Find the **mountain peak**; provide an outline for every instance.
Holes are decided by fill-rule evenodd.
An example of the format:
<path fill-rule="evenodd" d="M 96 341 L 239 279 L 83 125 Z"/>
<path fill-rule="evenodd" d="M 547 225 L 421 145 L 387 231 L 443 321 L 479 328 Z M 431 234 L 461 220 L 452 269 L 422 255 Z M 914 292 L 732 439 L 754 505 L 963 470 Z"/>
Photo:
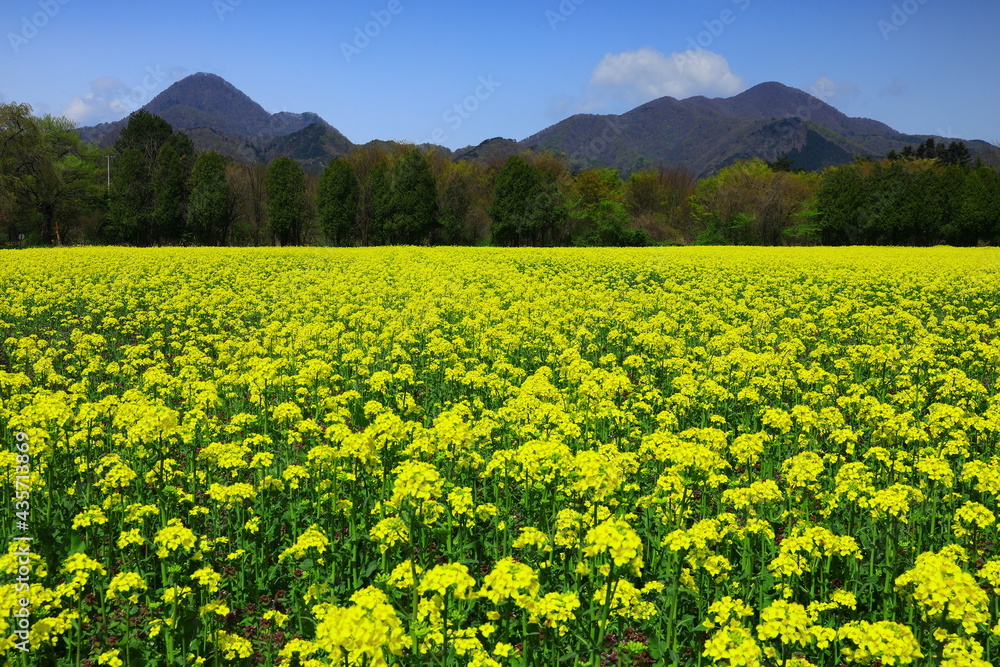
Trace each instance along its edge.
<path fill-rule="evenodd" d="M 879 156 L 927 138 L 904 135 L 877 121 L 848 117 L 819 97 L 777 82 L 768 80 L 729 98 L 690 97 L 682 100 L 664 96 L 619 115 L 576 114 L 521 141 L 494 139 L 456 151 L 455 158 L 494 162 L 526 149 L 565 154 L 573 168 L 613 166 L 625 174 L 666 164 L 685 167 L 706 176 L 735 161 L 755 157 L 771 160 L 790 155 L 798 168 L 815 169 L 846 162 L 856 155 Z M 312 171 L 321 171 L 332 157 L 345 154 L 354 145 L 315 113 L 271 113 L 219 75 L 200 71 L 174 83 L 145 106 L 146 110 L 163 118 L 175 129 L 188 132 L 198 150 L 214 150 L 243 161 L 268 161 L 280 156 L 291 156 Z M 128 120 L 80 130 L 85 141 L 113 142 Z"/>
<path fill-rule="evenodd" d="M 754 91 L 772 93 L 782 93 L 786 92 L 799 93 L 805 92 L 798 89 L 776 81 L 767 81 L 752 86 L 741 94 L 740 95 L 746 94 L 747 92 Z"/>
<path fill-rule="evenodd" d="M 741 116 L 760 119 L 797 117 L 807 121 L 812 121 L 837 132 L 848 136 L 865 135 L 897 134 L 887 125 L 868 119 L 850 117 L 833 107 L 828 102 L 813 94 L 778 82 L 771 81 L 758 84 L 735 96 L 724 100 L 717 100 L 723 105 L 725 112 Z"/>
<path fill-rule="evenodd" d="M 266 110 L 223 78 L 216 75 L 202 72 L 181 79 L 156 96 L 145 106 L 146 110 L 167 120 L 175 129 L 184 130 L 206 127 L 229 134 L 238 134 L 246 136 L 275 136 L 270 130 L 272 117 Z"/>
<path fill-rule="evenodd" d="M 188 132 L 199 150 L 215 150 L 242 160 L 259 159 L 260 155 L 277 149 L 272 144 L 283 146 L 293 154 L 315 152 L 314 147 L 302 148 L 311 136 L 335 154 L 344 153 L 352 144 L 317 114 L 282 112 L 272 114 L 221 76 L 199 71 L 176 82 L 157 95 L 142 108 L 166 120 L 174 130 Z M 128 122 L 128 118 L 79 130 L 83 140 L 109 144 L 115 141 Z M 292 137 L 312 126 L 320 128 Z"/>
<path fill-rule="evenodd" d="M 845 116 L 822 100 L 802 90 L 776 82 L 765 82 L 754 86 L 735 96 L 724 100 L 729 110 L 752 117 L 786 117 L 792 115 L 804 118 L 817 111 L 831 112 L 845 118 Z"/>
<path fill-rule="evenodd" d="M 791 155 L 797 166 L 810 170 L 850 161 L 854 155 L 880 156 L 914 142 L 915 137 L 904 136 L 883 123 L 868 119 L 849 117 L 817 96 L 778 82 L 768 81 L 756 85 L 730 98 L 689 97 L 681 100 L 666 96 L 650 101 L 619 116 L 573 116 L 523 140 L 522 145 L 535 150 L 549 150 L 569 156 L 572 166 L 577 169 L 611 165 L 625 173 L 666 165 L 683 165 L 702 177 L 738 160 L 755 157 L 772 160 Z"/>
<path fill-rule="evenodd" d="M 184 78 L 202 79 L 206 79 L 221 82 L 227 85 L 232 85 L 222 77 L 216 74 L 208 72 L 198 72 Z"/>

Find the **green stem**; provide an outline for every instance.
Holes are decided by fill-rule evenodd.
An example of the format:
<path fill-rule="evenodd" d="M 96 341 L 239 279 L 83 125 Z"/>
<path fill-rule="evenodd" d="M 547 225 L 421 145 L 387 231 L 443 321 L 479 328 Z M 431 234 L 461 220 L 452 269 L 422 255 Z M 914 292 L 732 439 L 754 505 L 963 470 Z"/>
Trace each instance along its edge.
<path fill-rule="evenodd" d="M 676 653 L 677 625 L 677 613 L 678 601 L 680 594 L 680 576 L 682 568 L 682 560 L 679 553 L 674 552 L 674 556 L 675 562 L 673 579 L 675 583 L 674 595 L 672 597 L 670 605 L 669 623 L 670 623 L 667 639 L 672 656 Z"/>

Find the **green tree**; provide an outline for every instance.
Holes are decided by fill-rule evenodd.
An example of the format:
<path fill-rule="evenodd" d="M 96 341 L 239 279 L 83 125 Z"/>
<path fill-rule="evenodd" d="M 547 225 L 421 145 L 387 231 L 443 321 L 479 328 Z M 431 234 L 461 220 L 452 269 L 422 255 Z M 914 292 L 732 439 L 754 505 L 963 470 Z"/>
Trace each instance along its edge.
<path fill-rule="evenodd" d="M 110 194 L 108 222 L 106 228 L 109 240 L 141 244 L 151 244 L 157 236 L 154 227 L 155 190 L 153 186 L 153 174 L 157 157 L 163 144 L 168 141 L 183 142 L 183 139 L 172 139 L 173 134 L 171 126 L 165 120 L 144 110 L 140 110 L 130 115 L 127 122 L 114 146 L 114 152 L 118 157 L 112 179 L 112 186 Z"/>
<path fill-rule="evenodd" d="M 489 232 L 489 217 L 486 210 L 490 190 L 487 177 L 477 162 L 462 161 L 457 163 L 447 162 L 438 182 L 439 222 L 440 241 L 449 244 L 475 244 L 485 239 Z"/>
<path fill-rule="evenodd" d="M 787 172 L 774 172 L 763 160 L 754 159 L 735 163 L 723 169 L 716 175 L 699 182 L 691 199 L 694 220 L 702 229 L 701 242 L 712 243 L 772 245 L 789 242 L 789 236 L 785 231 L 801 224 L 800 214 L 811 206 L 819 180 L 811 175 Z"/>
<path fill-rule="evenodd" d="M 130 148 L 118 153 L 115 169 L 112 176 L 108 215 L 104 230 L 106 240 L 115 243 L 124 243 L 139 244 L 147 237 L 152 221 L 152 211 L 153 191 L 148 164 L 142 152 L 136 148 Z"/>
<path fill-rule="evenodd" d="M 181 131 L 174 131 L 165 142 L 171 146 L 177 155 L 179 161 L 185 170 L 185 174 L 189 176 L 198 155 L 193 143 L 187 134 Z"/>
<path fill-rule="evenodd" d="M 267 165 L 259 163 L 245 164 L 233 164 L 227 166 L 227 175 L 230 186 L 230 192 L 234 205 L 234 212 L 232 242 L 241 245 L 264 245 L 270 236 L 266 212 L 267 199 L 266 194 L 266 185 Z"/>
<path fill-rule="evenodd" d="M 969 171 L 956 194 L 954 218 L 951 225 L 945 231 L 945 237 L 951 243 L 958 245 L 973 245 L 980 241 L 989 241 L 996 237 L 997 226 L 1000 222 L 1000 174 L 988 167 L 980 166 Z"/>
<path fill-rule="evenodd" d="M 269 166 L 267 177 L 267 212 L 269 224 L 272 234 L 278 241 L 280 245 L 300 245 L 308 208 L 307 204 L 304 172 L 298 163 L 287 157 L 276 158 Z"/>
<path fill-rule="evenodd" d="M 655 171 L 634 172 L 626 183 L 624 190 L 626 211 L 637 228 L 645 231 L 652 238 L 658 241 L 684 242 L 693 240 L 690 200 L 695 191 L 696 178 L 692 172 L 682 169 L 661 168 Z"/>
<path fill-rule="evenodd" d="M 406 151 L 396 166 L 392 178 L 390 205 L 391 212 L 387 226 L 387 237 L 390 243 L 416 244 L 428 241 L 437 223 L 438 207 L 435 181 L 423 152 L 416 148 Z"/>
<path fill-rule="evenodd" d="M 330 162 L 321 177 L 317 197 L 317 211 L 320 224 L 328 238 L 336 245 L 345 245 L 355 232 L 360 204 L 360 190 L 357 178 L 349 162 L 342 158 L 336 158 Z"/>
<path fill-rule="evenodd" d="M 913 155 L 918 159 L 933 159 L 937 157 L 937 150 L 935 140 L 929 137 L 926 141 L 918 145 Z"/>
<path fill-rule="evenodd" d="M 573 201 L 573 208 L 587 212 L 593 211 L 604 201 L 611 201 L 624 204 L 624 185 L 617 170 L 608 168 L 585 170 L 577 175 L 571 187 L 571 197 Z"/>
<path fill-rule="evenodd" d="M 786 154 L 774 161 L 765 161 L 770 169 L 775 172 L 799 172 L 804 171 L 801 169 L 796 169 L 794 166 L 794 161 L 790 159 L 789 155 Z"/>
<path fill-rule="evenodd" d="M 937 165 L 912 162 L 906 180 L 906 188 L 903 198 L 903 217 L 907 220 L 897 242 L 919 245 L 927 245 L 940 235 L 940 231 L 943 225 L 948 206 L 948 196 L 942 176 L 942 169 Z"/>
<path fill-rule="evenodd" d="M 0 223 L 6 228 L 9 238 L 13 239 L 23 231 L 15 220 L 15 211 L 23 182 L 23 178 L 34 170 L 42 152 L 43 140 L 41 131 L 28 104 L 0 104 Z"/>
<path fill-rule="evenodd" d="M 964 142 L 958 142 L 952 141 L 947 148 L 939 152 L 939 159 L 943 164 L 950 165 L 957 165 L 963 167 L 969 167 L 972 162 L 972 156 Z"/>
<path fill-rule="evenodd" d="M 39 133 L 39 141 L 26 169 L 20 175 L 18 199 L 20 205 L 19 218 L 27 222 L 39 241 L 47 244 L 60 243 L 99 203 L 104 190 L 98 187 L 98 164 L 95 150 L 81 142 L 72 120 L 47 115 L 35 120 Z"/>
<path fill-rule="evenodd" d="M 373 218 L 374 212 L 371 187 L 373 182 L 372 173 L 378 167 L 385 164 L 388 159 L 387 151 L 384 145 L 374 143 L 368 145 L 356 147 L 345 158 L 350 164 L 358 181 L 359 189 L 359 210 L 357 221 L 356 235 L 361 245 L 366 246 L 381 242 L 375 239 L 374 234 L 378 231 L 373 228 L 375 223 Z M 376 177 L 375 181 L 382 180 Z"/>
<path fill-rule="evenodd" d="M 909 234 L 911 226 L 905 209 L 908 174 L 902 163 L 881 161 L 873 163 L 864 180 L 864 201 L 859 213 L 859 226 L 869 242 L 878 244 L 899 243 Z"/>
<path fill-rule="evenodd" d="M 566 209 L 562 202 L 555 173 L 531 165 L 522 156 L 512 156 L 504 163 L 495 180 L 493 199 L 489 212 L 493 222 L 491 232 L 493 243 L 497 245 L 549 245 L 562 241 L 567 215 Z"/>
<path fill-rule="evenodd" d="M 575 238 L 577 244 L 591 246 L 608 246 L 612 247 L 643 246 L 650 245 L 651 239 L 645 231 L 630 228 L 630 219 L 622 203 L 606 199 L 599 202 L 586 216 L 587 224 L 582 229 L 578 229 Z"/>
<path fill-rule="evenodd" d="M 367 186 L 369 205 L 367 236 L 369 244 L 380 245 L 388 242 L 388 230 L 392 217 L 392 189 L 390 168 L 387 162 L 383 161 L 374 166 L 369 174 Z"/>
<path fill-rule="evenodd" d="M 228 183 L 226 175 L 226 160 L 216 152 L 210 151 L 199 155 L 191 174 L 188 185 L 190 192 L 188 207 L 187 232 L 190 239 L 202 245 L 223 245 L 227 239 L 231 220 Z"/>
<path fill-rule="evenodd" d="M 138 150 L 148 165 L 153 165 L 163 143 L 171 139 L 173 131 L 169 123 L 160 117 L 150 113 L 143 108 L 129 115 L 126 126 L 121 130 L 119 139 L 114 144 L 115 153 L 120 154 L 129 149 Z"/>
<path fill-rule="evenodd" d="M 616 169 L 603 168 L 587 170 L 579 174 L 569 187 L 570 208 L 569 215 L 577 223 L 572 237 L 576 245 L 609 246 L 647 245 L 649 240 L 645 233 L 629 229 L 629 218 L 624 205 L 624 185 Z"/>
<path fill-rule="evenodd" d="M 497 245 L 524 245 L 535 235 L 540 224 L 538 210 L 532 205 L 543 193 L 540 174 L 520 156 L 512 156 L 506 162 L 495 179 L 493 201 L 489 211 L 493 222 L 491 233 L 493 243 Z"/>
<path fill-rule="evenodd" d="M 187 171 L 172 142 L 168 141 L 163 144 L 157 157 L 153 172 L 153 184 L 154 199 L 153 222 L 154 234 L 157 239 L 171 243 L 177 243 L 185 238 L 185 207 L 187 195 L 186 184 L 188 177 Z"/>

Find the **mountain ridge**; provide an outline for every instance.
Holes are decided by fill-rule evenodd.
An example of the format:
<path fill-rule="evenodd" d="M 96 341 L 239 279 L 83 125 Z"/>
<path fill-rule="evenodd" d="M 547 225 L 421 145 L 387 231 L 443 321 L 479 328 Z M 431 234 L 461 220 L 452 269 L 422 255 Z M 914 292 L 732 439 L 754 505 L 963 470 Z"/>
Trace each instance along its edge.
<path fill-rule="evenodd" d="M 425 145 L 455 160 L 498 160 L 525 150 L 548 151 L 564 156 L 571 168 L 614 167 L 625 175 L 634 171 L 668 165 L 686 168 L 703 177 L 740 159 L 756 157 L 774 161 L 787 154 L 797 166 L 811 171 L 850 161 L 856 155 L 876 157 L 926 140 L 934 135 L 906 135 L 875 119 L 850 117 L 810 93 L 769 80 L 728 98 L 691 97 L 680 100 L 668 96 L 652 100 L 621 114 L 574 114 L 520 141 L 499 137 L 454 151 L 441 146 Z M 271 113 L 219 75 L 201 72 L 181 79 L 153 98 L 142 108 L 163 118 L 176 130 L 188 132 L 198 150 L 213 150 L 241 161 L 269 161 L 285 155 L 299 161 L 309 172 L 320 172 L 332 158 L 344 155 L 357 146 L 316 113 Z M 128 118 L 78 130 L 84 141 L 112 144 Z M 990 146 L 985 142 L 966 142 L 974 152 Z"/>

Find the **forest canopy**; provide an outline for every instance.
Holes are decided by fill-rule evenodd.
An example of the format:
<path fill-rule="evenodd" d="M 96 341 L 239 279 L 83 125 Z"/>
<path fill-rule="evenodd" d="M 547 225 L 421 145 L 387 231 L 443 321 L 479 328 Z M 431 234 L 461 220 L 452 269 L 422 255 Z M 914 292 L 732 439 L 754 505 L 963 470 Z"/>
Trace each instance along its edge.
<path fill-rule="evenodd" d="M 288 157 L 267 163 L 242 164 L 211 151 L 198 153 L 188 137 L 145 109 L 132 114 L 115 145 L 104 149 L 81 141 L 71 120 L 33 114 L 28 104 L 0 104 L 0 243 L 7 245 L 55 245 L 69 243 L 152 245 L 521 245 L 632 246 L 663 244 L 807 245 L 819 244 L 968 245 L 996 243 L 1000 234 L 1000 176 L 995 165 L 973 158 L 964 144 L 927 141 L 881 159 L 862 158 L 814 174 L 797 169 L 787 157 L 773 161 L 742 159 L 701 180 L 686 170 L 666 165 L 622 177 L 615 169 L 603 168 L 572 172 L 564 156 L 530 152 L 482 161 L 453 161 L 436 152 L 401 143 L 370 143 L 332 160 L 321 174 L 310 174 Z"/>

